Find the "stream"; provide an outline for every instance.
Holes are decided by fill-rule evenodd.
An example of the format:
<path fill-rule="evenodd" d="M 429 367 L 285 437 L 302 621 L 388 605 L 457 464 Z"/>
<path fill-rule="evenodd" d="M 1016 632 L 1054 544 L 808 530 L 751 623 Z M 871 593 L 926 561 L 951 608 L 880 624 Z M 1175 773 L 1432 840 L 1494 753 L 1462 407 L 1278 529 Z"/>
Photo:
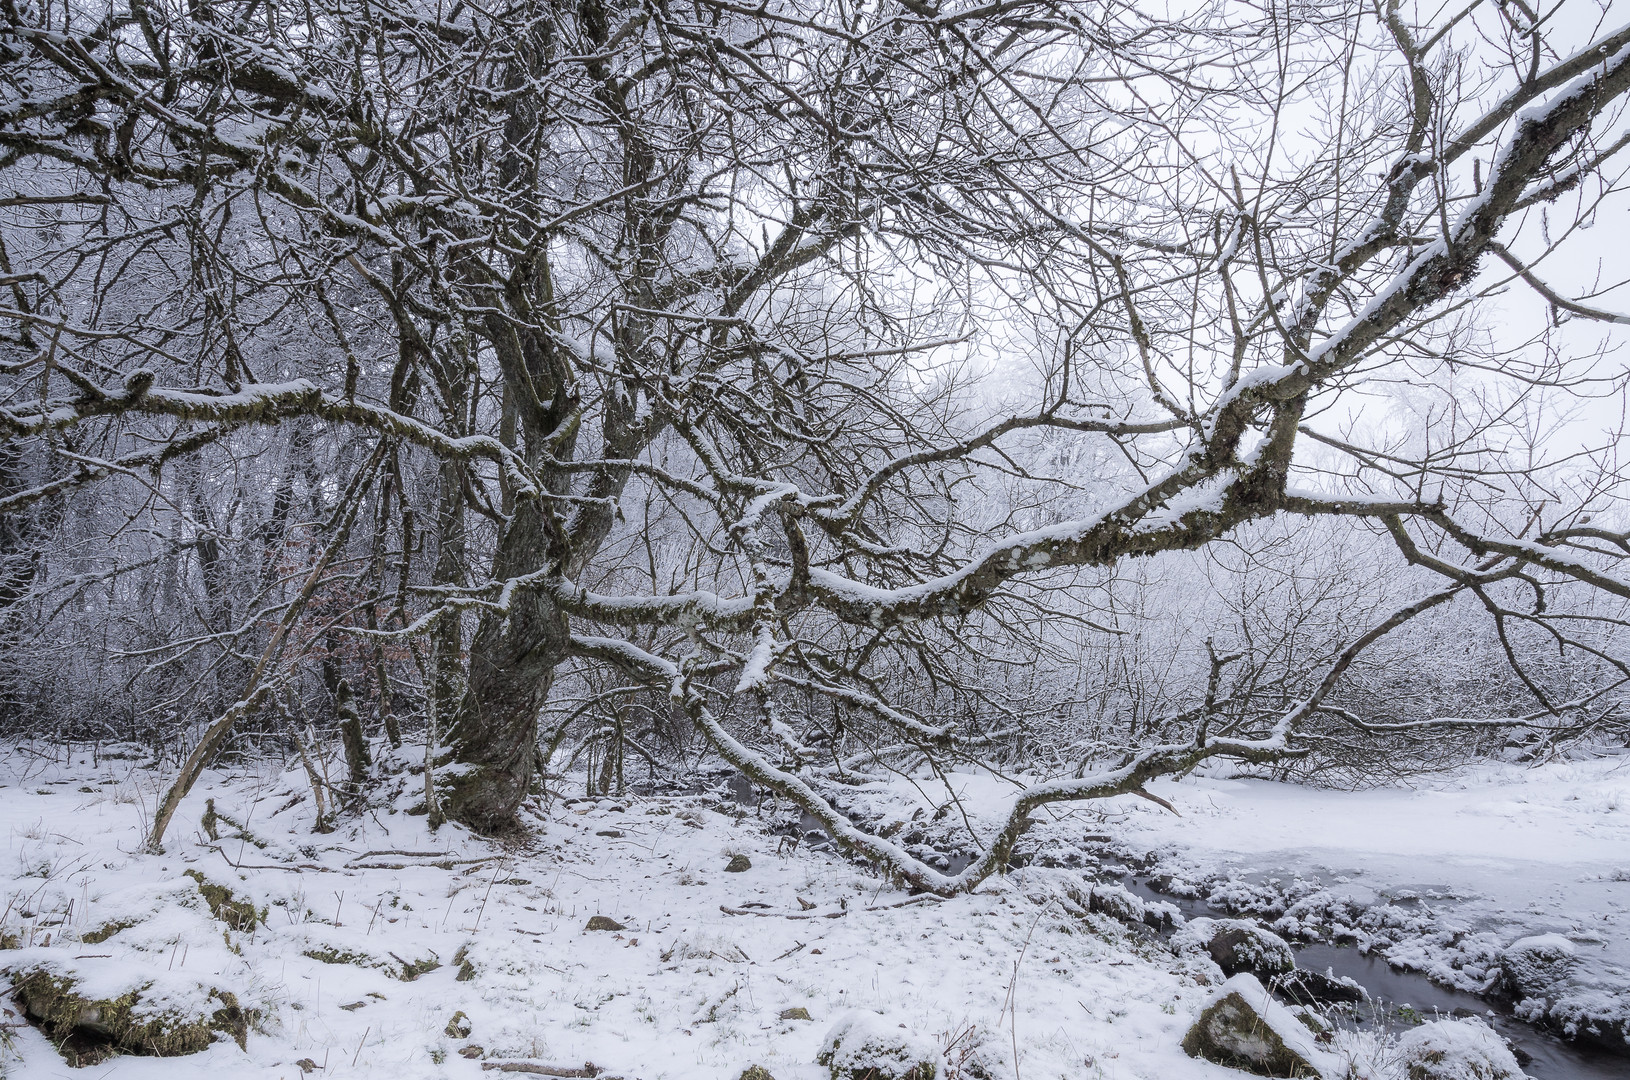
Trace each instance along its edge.
<path fill-rule="evenodd" d="M 1592 1046 L 1568 1042 L 1515 1016 L 1507 1003 L 1436 985 L 1422 973 L 1395 968 L 1381 957 L 1352 948 L 1320 943 L 1293 945 L 1299 967 L 1353 979 L 1370 994 L 1370 1002 L 1358 1008 L 1356 1022 L 1362 1029 L 1405 1030 L 1411 1025 L 1399 1017 L 1397 1010 L 1404 1005 L 1423 1017 L 1479 1015 L 1515 1047 L 1525 1073 L 1536 1080 L 1623 1080 L 1630 1075 L 1630 1059 Z M 1146 900 L 1174 904 L 1187 917 L 1231 917 L 1199 900 L 1188 900 L 1159 893 L 1143 881 L 1128 876 L 1119 883 Z"/>
<path fill-rule="evenodd" d="M 1351 948 L 1319 943 L 1292 945 L 1300 967 L 1353 979 L 1370 994 L 1370 1002 L 1357 1008 L 1354 1020 L 1359 1027 L 1370 1030 L 1401 1031 L 1411 1026 L 1397 1011 L 1405 1006 L 1421 1017 L 1480 1015 L 1514 1047 L 1525 1073 L 1534 1080 L 1626 1080 L 1630 1075 L 1630 1059 L 1590 1045 L 1569 1042 L 1514 1015 L 1509 1004 L 1437 985 L 1422 973 L 1395 968 L 1383 958 Z M 1200 900 L 1179 898 L 1158 892 L 1145 881 L 1129 876 L 1119 883 L 1146 900 L 1173 904 L 1187 917 L 1232 917 Z M 727 795 L 740 805 L 753 805 L 757 795 L 748 778 L 737 774 L 726 783 Z M 819 820 L 804 812 L 799 825 L 800 840 L 824 848 L 827 836 Z M 970 861 L 966 855 L 947 853 L 942 873 L 959 873 Z"/>

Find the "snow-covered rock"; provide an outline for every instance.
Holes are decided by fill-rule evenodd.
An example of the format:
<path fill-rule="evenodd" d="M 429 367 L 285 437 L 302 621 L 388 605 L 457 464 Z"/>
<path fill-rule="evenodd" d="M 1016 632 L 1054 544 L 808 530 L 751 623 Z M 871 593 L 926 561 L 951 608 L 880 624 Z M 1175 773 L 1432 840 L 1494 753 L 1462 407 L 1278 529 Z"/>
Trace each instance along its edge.
<path fill-rule="evenodd" d="M 1182 924 L 1183 917 L 1176 905 L 1166 902 L 1152 902 L 1139 897 L 1120 885 L 1099 883 L 1076 891 L 1071 898 L 1091 912 L 1104 914 L 1126 925 L 1143 925 L 1158 929 L 1165 929 Z"/>
<path fill-rule="evenodd" d="M 1514 1055 L 1495 1031 L 1479 1018 L 1444 1020 L 1424 1024 L 1404 1034 L 1398 1042 L 1397 1050 L 1408 1080 L 1522 1080 L 1524 1075 Z"/>
<path fill-rule="evenodd" d="M 1287 973 L 1295 968 L 1295 955 L 1289 944 L 1278 936 L 1246 920 L 1201 918 L 1191 920 L 1173 936 L 1172 943 L 1179 950 L 1203 950 L 1229 975 L 1245 972 L 1267 980 Z"/>
<path fill-rule="evenodd" d="M 1287 1008 L 1274 1000 L 1260 981 L 1250 974 L 1240 974 L 1229 979 L 1211 996 L 1183 1041 L 1184 1052 L 1227 1066 L 1245 1068 L 1262 1075 L 1287 1078 L 1317 1078 L 1327 1080 L 1343 1074 L 1339 1061 L 1316 1044 L 1314 1033 Z"/>
<path fill-rule="evenodd" d="M 1585 949 L 1561 934 L 1549 933 L 1522 938 L 1503 950 L 1500 965 L 1505 986 L 1515 1001 L 1518 1015 L 1534 1023 L 1548 1024 L 1568 1037 L 1593 1042 L 1621 1052 L 1630 1050 L 1630 973 L 1601 957 L 1595 948 Z"/>
<path fill-rule="evenodd" d="M 940 1074 L 940 1056 L 935 1047 L 911 1036 L 906 1030 L 888 1027 L 869 1014 L 856 1011 L 842 1016 L 829 1031 L 817 1055 L 816 1062 L 827 1067 L 833 1080 L 935 1080 Z"/>
<path fill-rule="evenodd" d="M 1578 951 L 1573 943 L 1560 934 L 1551 933 L 1522 938 L 1509 946 L 1501 956 L 1501 966 L 1508 988 L 1518 999 L 1546 997 L 1565 978 L 1578 962 Z"/>

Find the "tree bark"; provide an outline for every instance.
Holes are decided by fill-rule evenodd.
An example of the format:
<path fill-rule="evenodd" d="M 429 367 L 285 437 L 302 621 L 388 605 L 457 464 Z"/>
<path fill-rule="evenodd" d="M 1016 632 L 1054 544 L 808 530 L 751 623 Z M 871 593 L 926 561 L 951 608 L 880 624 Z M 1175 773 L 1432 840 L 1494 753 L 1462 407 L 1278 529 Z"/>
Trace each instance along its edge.
<path fill-rule="evenodd" d="M 516 827 L 516 812 L 527 794 L 537 770 L 538 716 L 552 686 L 555 669 L 567 656 L 570 632 L 565 614 L 546 596 L 531 591 L 515 600 L 507 619 L 484 617 L 471 644 L 468 683 L 448 731 L 449 761 L 441 771 L 441 803 L 447 816 L 485 832 L 504 832 Z M 501 540 L 496 573 L 500 578 L 528 572 L 540 552 L 549 546 L 544 510 L 534 501 L 521 504 Z"/>

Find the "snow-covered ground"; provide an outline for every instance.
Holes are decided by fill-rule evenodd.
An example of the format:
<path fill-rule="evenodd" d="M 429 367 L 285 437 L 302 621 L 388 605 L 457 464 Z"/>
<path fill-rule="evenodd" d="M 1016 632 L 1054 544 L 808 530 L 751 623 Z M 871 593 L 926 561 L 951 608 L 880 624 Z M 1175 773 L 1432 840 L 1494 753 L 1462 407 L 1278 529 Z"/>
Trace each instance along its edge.
<path fill-rule="evenodd" d="M 205 775 L 176 818 L 164 857 L 137 852 L 159 780 L 122 759 L 52 758 L 19 747 L 0 753 L 1 932 L 18 938 L 0 963 L 10 973 L 46 966 L 113 996 L 129 987 L 181 1009 L 205 1009 L 209 990 L 226 990 L 259 1016 L 242 1049 L 226 1038 L 187 1058 L 113 1057 L 86 1074 L 70 1068 L 40 1032 L 12 1017 L 6 1076 L 41 1077 L 474 1077 L 520 1061 L 574 1069 L 591 1062 L 609 1078 L 732 1080 L 749 1064 L 765 1065 L 777 1080 L 825 1080 L 815 1058 L 825 1034 L 853 1009 L 908 1037 L 981 1060 L 992 1077 L 1028 1080 L 1221 1080 L 1242 1075 L 1184 1055 L 1179 1044 L 1217 979 L 1217 970 L 1066 901 L 1082 872 L 1036 864 L 947 902 L 911 897 L 831 853 L 789 848 L 752 810 L 708 795 L 549 802 L 538 809 L 532 838 L 500 846 L 410 814 L 416 780 L 408 775 L 396 804 L 344 820 L 336 833 L 317 835 L 304 772 L 266 766 Z M 1293 866 L 1376 900 L 1404 888 L 1450 896 L 1466 918 L 1510 919 L 1502 934 L 1550 927 L 1612 958 L 1630 934 L 1630 768 L 1599 763 L 1479 776 L 1429 790 L 1340 794 L 1203 778 L 1157 787 L 1183 817 L 1132 798 L 1064 815 L 1040 829 L 1039 849 L 1059 851 L 1104 833 L 1215 877 Z M 856 793 L 856 809 L 907 821 L 947 797 L 927 786 Z M 266 910 L 265 925 L 234 931 L 213 917 L 189 870 Z M 974 824 L 998 806 L 990 781 L 958 777 L 952 782 Z M 211 798 L 221 819 L 211 843 L 201 822 Z M 594 915 L 610 916 L 625 929 L 586 931 Z M 725 872 L 738 853 L 751 869 Z"/>
<path fill-rule="evenodd" d="M 449 827 L 431 836 L 423 818 L 380 810 L 316 836 L 303 773 L 207 774 L 178 814 L 164 857 L 137 853 L 142 825 L 155 800 L 155 780 L 120 761 L 60 763 L 13 750 L 0 764 L 1 889 L 8 903 L 3 927 L 25 947 L 0 954 L 10 972 L 42 963 L 93 982 L 106 995 L 151 981 L 173 1001 L 195 1008 L 210 988 L 227 989 L 262 1015 L 243 1049 L 225 1039 L 188 1058 L 111 1058 L 91 1073 L 110 1078 L 301 1077 L 303 1059 L 316 1077 L 476 1077 L 494 1062 L 522 1060 L 570 1068 L 589 1062 L 617 1077 L 733 1080 L 747 1064 L 764 1064 L 778 1080 L 824 1078 L 814 1060 L 824 1034 L 849 1009 L 935 1044 L 978 1045 L 997 1075 L 1048 1077 L 1171 1080 L 1236 1075 L 1183 1055 L 1178 1043 L 1208 990 L 1107 918 L 1078 919 L 1042 898 L 1046 881 L 991 880 L 974 895 L 938 904 L 917 901 L 831 854 L 786 851 L 735 805 L 704 797 L 554 802 L 530 843 L 506 849 Z M 240 934 L 210 916 L 189 869 L 268 910 L 266 925 Z M 16 1025 L 7 1076 L 77 1076 L 34 1027 Z M 254 839 L 223 822 L 212 845 L 199 824 L 209 798 Z M 591 915 L 610 915 L 624 931 L 584 931 Z M 406 964 L 440 963 L 411 982 L 397 978 Z M 123 921 L 134 924 L 92 944 L 82 937 Z M 447 1034 L 458 1012 L 468 1017 L 468 1038 Z M 725 873 L 732 854 L 746 854 L 752 869 Z M 812 1019 L 779 1019 L 799 1007 Z M 352 961 L 323 963 L 309 952 Z"/>

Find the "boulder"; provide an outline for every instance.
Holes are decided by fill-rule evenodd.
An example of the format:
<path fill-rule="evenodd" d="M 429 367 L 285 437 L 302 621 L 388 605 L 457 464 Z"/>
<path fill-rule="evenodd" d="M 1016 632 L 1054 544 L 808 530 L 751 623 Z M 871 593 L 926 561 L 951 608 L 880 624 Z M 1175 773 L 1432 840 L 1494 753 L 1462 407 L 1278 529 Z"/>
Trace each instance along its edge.
<path fill-rule="evenodd" d="M 1284 1006 L 1274 1001 L 1262 983 L 1250 974 L 1239 974 L 1229 979 L 1213 993 L 1183 1041 L 1183 1049 L 1191 1056 L 1270 1077 L 1322 1080 L 1341 1074 L 1331 1057 L 1315 1044 L 1315 1035 Z"/>
<path fill-rule="evenodd" d="M 1476 1018 L 1426 1023 L 1405 1033 L 1396 1044 L 1399 1060 L 1409 1080 L 1523 1080 L 1524 1075 L 1515 1056 L 1496 1032 L 1486 1022 Z"/>
<path fill-rule="evenodd" d="M 1582 947 L 1562 935 L 1553 933 L 1522 938 L 1506 948 L 1501 957 L 1502 984 L 1513 1000 L 1517 1016 L 1551 1028 L 1565 1038 L 1593 1044 L 1618 1054 L 1630 1053 L 1630 970 L 1614 962 L 1601 949 Z"/>
<path fill-rule="evenodd" d="M 904 1030 L 887 1026 L 871 1015 L 855 1012 L 840 1018 L 828 1033 L 816 1058 L 817 1063 L 828 1068 L 831 1080 L 938 1080 L 940 1055 L 934 1047 L 913 1038 Z"/>

